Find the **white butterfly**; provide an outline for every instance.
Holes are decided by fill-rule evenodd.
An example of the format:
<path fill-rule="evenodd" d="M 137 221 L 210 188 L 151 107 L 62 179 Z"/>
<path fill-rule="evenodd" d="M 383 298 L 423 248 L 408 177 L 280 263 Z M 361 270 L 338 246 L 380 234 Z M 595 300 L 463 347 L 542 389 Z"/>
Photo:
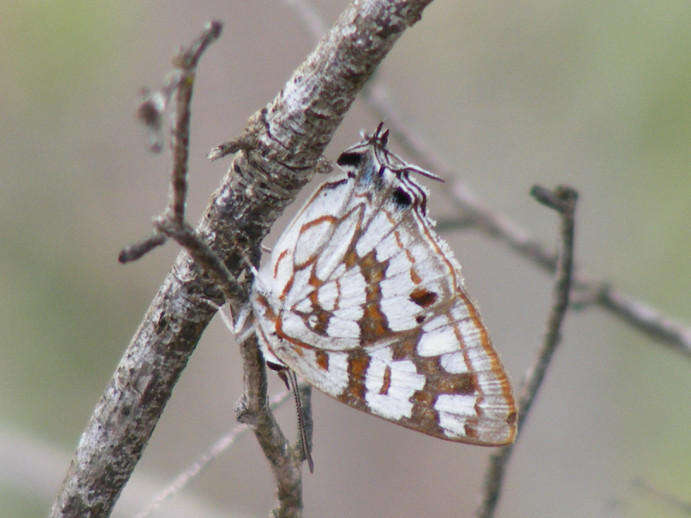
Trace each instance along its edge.
<path fill-rule="evenodd" d="M 427 191 L 410 176 L 417 174 L 440 180 L 434 175 L 399 158 L 386 148 L 388 134 L 380 124 L 375 133 L 342 153 L 336 162 L 346 173 L 339 178 L 322 184 L 292 221 L 274 247 L 271 259 L 256 275 L 251 300 L 257 336 L 266 361 L 275 367 L 287 368 L 318 389 L 355 408 L 438 438 L 482 445 L 503 445 L 515 440 L 517 414 L 510 384 L 478 313 L 465 290 L 459 266 L 445 242 L 433 231 L 433 223 L 427 216 Z"/>

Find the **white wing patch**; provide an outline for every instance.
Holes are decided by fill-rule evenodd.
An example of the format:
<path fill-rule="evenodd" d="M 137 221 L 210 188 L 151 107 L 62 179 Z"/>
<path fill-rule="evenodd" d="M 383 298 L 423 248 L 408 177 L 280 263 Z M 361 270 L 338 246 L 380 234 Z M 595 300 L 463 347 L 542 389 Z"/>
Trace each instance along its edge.
<path fill-rule="evenodd" d="M 300 356 L 290 352 L 290 362 L 297 374 L 304 378 L 309 379 L 312 384 L 324 392 L 332 396 L 337 396 L 343 392 L 348 384 L 347 357 L 347 353 L 331 352 L 328 353 L 328 366 L 325 368 L 319 365 L 317 358 L 317 352 L 313 350 L 305 349 Z"/>
<path fill-rule="evenodd" d="M 331 273 L 342 263 L 344 256 L 351 245 L 352 241 L 361 221 L 362 215 L 362 207 L 358 206 L 352 211 L 345 220 L 340 223 L 334 232 L 331 240 L 326 248 L 317 261 L 316 272 L 317 277 L 322 280 L 328 279 Z"/>
<path fill-rule="evenodd" d="M 453 374 L 461 374 L 470 372 L 463 356 L 463 355 L 460 351 L 456 351 L 440 355 L 440 362 L 443 369 L 447 372 Z"/>
<path fill-rule="evenodd" d="M 415 316 L 420 313 L 420 307 L 414 303 L 407 297 L 396 297 L 392 298 L 382 298 L 380 302 L 381 311 L 385 316 L 387 320 L 389 328 L 393 331 L 400 331 L 412 329 L 418 326 Z"/>
<path fill-rule="evenodd" d="M 465 436 L 466 432 L 465 427 L 476 414 L 474 407 L 477 395 L 440 395 L 437 400 L 434 406 L 439 415 L 439 423 L 441 427 L 448 436 L 453 437 Z"/>
<path fill-rule="evenodd" d="M 356 252 L 358 256 L 363 257 L 373 249 L 382 240 L 382 236 L 386 236 L 392 231 L 394 227 L 387 214 L 385 211 L 379 211 L 372 219 L 369 223 L 365 232 L 358 240 L 356 246 Z"/>
<path fill-rule="evenodd" d="M 285 299 L 286 304 L 291 305 L 298 303 L 308 296 L 315 288 L 309 282 L 311 275 L 311 268 L 304 268 L 294 272 L 292 285 Z"/>
<path fill-rule="evenodd" d="M 417 352 L 420 356 L 425 357 L 436 356 L 451 352 L 458 351 L 460 345 L 457 338 L 453 326 L 435 328 L 433 331 L 424 332 L 419 340 L 417 348 Z"/>
<path fill-rule="evenodd" d="M 331 237 L 334 230 L 334 225 L 331 219 L 322 218 L 303 226 L 301 230 L 295 247 L 294 258 L 295 266 L 299 266 L 307 263 L 310 259 L 314 259 L 321 249 Z"/>
<path fill-rule="evenodd" d="M 321 306 L 325 310 L 330 311 L 334 309 L 339 296 L 339 290 L 338 286 L 336 282 L 330 282 L 325 284 L 318 289 L 318 301 Z"/>
<path fill-rule="evenodd" d="M 370 365 L 367 371 L 365 382 L 366 390 L 366 401 L 370 409 L 375 413 L 385 418 L 397 420 L 403 417 L 411 418 L 413 405 L 410 399 L 416 391 L 421 390 L 425 383 L 425 377 L 417 372 L 415 364 L 409 360 L 394 361 L 390 348 L 378 348 L 372 352 Z"/>
<path fill-rule="evenodd" d="M 335 315 L 334 317 L 330 318 L 327 330 L 327 335 L 334 337 L 339 337 L 359 339 L 360 335 L 360 330 L 357 319 L 341 318 Z"/>
<path fill-rule="evenodd" d="M 364 304 L 366 297 L 366 291 L 367 285 L 364 277 L 358 268 L 352 268 L 341 277 L 339 283 L 341 292 L 337 302 L 338 307 L 347 307 Z"/>

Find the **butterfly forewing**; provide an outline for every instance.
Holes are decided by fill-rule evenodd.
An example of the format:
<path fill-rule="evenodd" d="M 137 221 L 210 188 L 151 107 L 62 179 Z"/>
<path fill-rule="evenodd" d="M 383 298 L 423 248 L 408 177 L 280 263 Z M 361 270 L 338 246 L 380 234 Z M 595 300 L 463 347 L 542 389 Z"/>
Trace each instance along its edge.
<path fill-rule="evenodd" d="M 380 128 L 373 136 L 343 152 L 338 163 L 348 173 L 339 179 L 321 185 L 279 239 L 270 262 L 262 268 L 254 286 L 252 301 L 259 341 L 268 360 L 285 365 L 315 387 L 349 405 L 419 431 L 445 439 L 487 445 L 507 444 L 515 438 L 516 411 L 509 382 L 477 311 L 465 291 L 459 267 L 445 242 L 436 235 L 426 214 L 426 190 L 409 175 L 415 172 L 435 176 L 407 164 L 387 150 Z"/>

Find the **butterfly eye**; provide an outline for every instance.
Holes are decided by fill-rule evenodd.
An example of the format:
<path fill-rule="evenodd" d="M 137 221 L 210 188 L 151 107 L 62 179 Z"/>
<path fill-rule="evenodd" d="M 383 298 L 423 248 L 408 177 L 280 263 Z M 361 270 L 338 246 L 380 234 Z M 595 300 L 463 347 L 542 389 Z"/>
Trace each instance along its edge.
<path fill-rule="evenodd" d="M 412 199 L 410 195 L 405 190 L 400 187 L 398 187 L 393 191 L 392 195 L 394 203 L 401 208 L 406 208 L 412 205 Z"/>
<path fill-rule="evenodd" d="M 342 153 L 337 160 L 337 164 L 340 166 L 344 166 L 357 167 L 362 163 L 363 155 L 359 153 Z"/>

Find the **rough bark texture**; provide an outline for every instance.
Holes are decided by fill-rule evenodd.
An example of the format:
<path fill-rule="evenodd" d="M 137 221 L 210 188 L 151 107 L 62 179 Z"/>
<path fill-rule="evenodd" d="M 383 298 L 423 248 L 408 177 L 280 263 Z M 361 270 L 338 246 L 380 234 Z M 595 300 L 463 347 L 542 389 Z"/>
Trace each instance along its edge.
<path fill-rule="evenodd" d="M 245 303 L 250 275 L 243 277 L 243 255 L 256 263 L 259 256 L 259 245 L 278 216 L 310 178 L 324 149 L 362 86 L 404 30 L 420 19 L 421 12 L 431 1 L 362 0 L 353 2 L 267 107 L 250 118 L 245 133 L 237 142 L 240 149 L 219 188 L 212 196 L 198 229 L 235 277 L 244 281 L 245 292 L 230 302 L 237 308 Z M 220 291 L 183 252 L 179 256 L 160 288 L 95 409 L 83 433 L 63 484 L 50 516 L 107 516 L 140 457 L 178 378 L 215 311 L 204 300 L 222 303 Z M 251 382 L 261 385 L 261 379 Z"/>

